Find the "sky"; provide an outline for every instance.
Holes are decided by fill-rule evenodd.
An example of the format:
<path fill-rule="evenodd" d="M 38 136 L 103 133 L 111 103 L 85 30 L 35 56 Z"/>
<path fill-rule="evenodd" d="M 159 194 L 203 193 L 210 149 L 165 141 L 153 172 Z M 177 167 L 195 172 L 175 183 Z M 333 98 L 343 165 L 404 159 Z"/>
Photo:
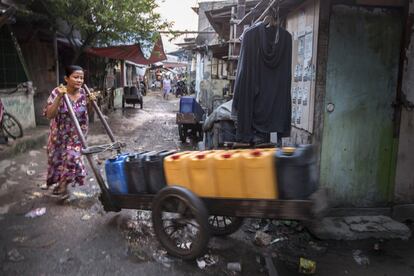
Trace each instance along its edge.
<path fill-rule="evenodd" d="M 198 15 L 190 7 L 197 7 L 199 2 L 204 2 L 199 0 L 156 0 L 160 7 L 156 11 L 160 14 L 162 18 L 174 23 L 173 28 L 174 30 L 185 31 L 185 30 L 192 31 L 197 31 L 198 25 Z M 185 35 L 179 37 L 171 42 L 168 41 L 168 35 L 162 35 L 164 47 L 167 53 L 179 48 L 173 44 L 182 42 Z M 190 34 L 192 35 L 187 35 L 187 37 L 195 37 L 197 34 Z"/>

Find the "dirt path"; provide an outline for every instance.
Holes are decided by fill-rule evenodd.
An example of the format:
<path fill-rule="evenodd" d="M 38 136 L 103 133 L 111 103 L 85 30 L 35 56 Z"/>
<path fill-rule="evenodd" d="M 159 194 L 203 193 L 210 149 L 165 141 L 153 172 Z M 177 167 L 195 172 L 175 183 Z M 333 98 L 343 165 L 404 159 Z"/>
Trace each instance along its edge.
<path fill-rule="evenodd" d="M 47 197 L 39 187 L 44 182 L 46 169 L 45 149 L 38 149 L 11 159 L 0 161 L 0 275 L 267 275 L 266 266 L 262 256 L 267 254 L 272 257 L 280 275 L 298 275 L 298 261 L 301 256 L 315 260 L 317 264 L 317 275 L 387 275 L 410 276 L 414 275 L 414 240 L 404 241 L 387 241 L 381 244 L 381 251 L 374 251 L 372 246 L 379 241 L 371 240 L 355 242 L 327 242 L 317 241 L 298 223 L 261 220 L 251 221 L 243 226 L 242 230 L 227 238 L 213 238 L 209 245 L 207 263 L 215 263 L 201 270 L 195 261 L 185 262 L 167 255 L 154 236 L 151 227 L 150 213 L 125 210 L 119 213 L 105 213 L 96 197 L 99 191 L 93 176 L 89 174 L 86 187 L 73 189 L 71 200 L 60 202 Z M 109 116 L 108 121 L 116 137 L 127 144 L 126 151 L 174 149 L 192 149 L 191 145 L 183 145 L 179 142 L 175 117 L 178 107 L 178 99 L 163 100 L 159 93 L 150 93 L 144 100 L 144 109 L 128 107 L 124 111 L 118 110 Z M 106 143 L 108 141 L 98 121 L 91 126 L 88 141 L 92 144 Z M 253 244 L 254 236 L 258 230 L 266 231 L 275 243 L 266 247 L 258 247 Z M 28 218 L 24 215 L 32 209 L 46 207 L 46 214 L 36 218 Z M 356 250 L 361 250 L 361 254 L 369 259 L 369 264 L 363 265 L 357 264 L 353 256 Z M 242 266 L 242 273 L 237 273 L 226 268 L 228 262 L 239 262 Z M 104 160 L 105 154 L 98 157 Z"/>

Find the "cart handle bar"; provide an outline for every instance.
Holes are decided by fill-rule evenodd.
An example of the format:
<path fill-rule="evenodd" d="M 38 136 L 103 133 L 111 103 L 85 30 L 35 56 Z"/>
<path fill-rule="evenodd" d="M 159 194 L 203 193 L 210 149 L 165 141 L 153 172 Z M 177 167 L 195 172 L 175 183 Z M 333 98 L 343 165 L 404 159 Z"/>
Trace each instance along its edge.
<path fill-rule="evenodd" d="M 115 143 L 116 142 L 113 134 L 112 131 L 104 117 L 96 102 L 95 101 L 91 101 L 94 109 L 97 114 L 107 133 L 111 141 L 111 142 Z M 92 94 L 91 93 L 87 85 L 85 83 L 83 86 L 85 91 L 88 96 Z M 122 151 L 120 151 L 121 147 L 117 148 L 118 154 Z"/>
<path fill-rule="evenodd" d="M 119 142 L 115 142 L 113 143 L 93 146 L 81 149 L 81 153 L 84 155 L 94 154 L 99 153 L 110 150 L 119 150 L 127 145 L 126 144 L 126 143 Z"/>

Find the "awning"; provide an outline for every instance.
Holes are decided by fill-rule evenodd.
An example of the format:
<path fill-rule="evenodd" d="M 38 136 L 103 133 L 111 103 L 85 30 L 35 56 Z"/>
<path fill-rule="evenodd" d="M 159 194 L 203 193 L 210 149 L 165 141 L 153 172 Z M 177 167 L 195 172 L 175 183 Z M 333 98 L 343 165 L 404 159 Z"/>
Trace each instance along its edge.
<path fill-rule="evenodd" d="M 161 38 L 155 43 L 150 58 L 148 59 L 145 58 L 140 46 L 138 44 L 130 45 L 124 45 L 114 46 L 102 48 L 90 48 L 85 52 L 98 56 L 105 57 L 113 59 L 130 61 L 139 64 L 147 65 L 162 61 L 167 59 L 164 50 Z"/>

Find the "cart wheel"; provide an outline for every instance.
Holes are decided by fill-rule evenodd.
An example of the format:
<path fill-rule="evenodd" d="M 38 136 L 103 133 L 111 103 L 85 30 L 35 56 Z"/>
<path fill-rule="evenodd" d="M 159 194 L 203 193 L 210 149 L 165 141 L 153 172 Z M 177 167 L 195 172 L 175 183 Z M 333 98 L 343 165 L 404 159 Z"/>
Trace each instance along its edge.
<path fill-rule="evenodd" d="M 224 236 L 229 235 L 234 233 L 242 226 L 243 222 L 243 218 L 238 217 L 222 216 L 209 216 L 208 220 L 211 233 L 216 236 Z"/>
<path fill-rule="evenodd" d="M 194 259 L 203 254 L 207 247 L 210 235 L 208 223 L 208 213 L 203 201 L 190 191 L 182 187 L 174 186 L 170 186 L 161 190 L 154 199 L 152 209 L 152 218 L 154 230 L 158 240 L 165 248 L 169 254 L 175 256 L 188 260 Z"/>
<path fill-rule="evenodd" d="M 124 110 L 125 106 L 125 99 L 126 98 L 122 97 L 122 107 Z"/>
<path fill-rule="evenodd" d="M 185 130 L 183 125 L 181 124 L 179 124 L 178 127 L 179 134 L 180 140 L 183 144 L 184 142 L 185 144 L 187 136 L 186 134 L 186 130 Z"/>

